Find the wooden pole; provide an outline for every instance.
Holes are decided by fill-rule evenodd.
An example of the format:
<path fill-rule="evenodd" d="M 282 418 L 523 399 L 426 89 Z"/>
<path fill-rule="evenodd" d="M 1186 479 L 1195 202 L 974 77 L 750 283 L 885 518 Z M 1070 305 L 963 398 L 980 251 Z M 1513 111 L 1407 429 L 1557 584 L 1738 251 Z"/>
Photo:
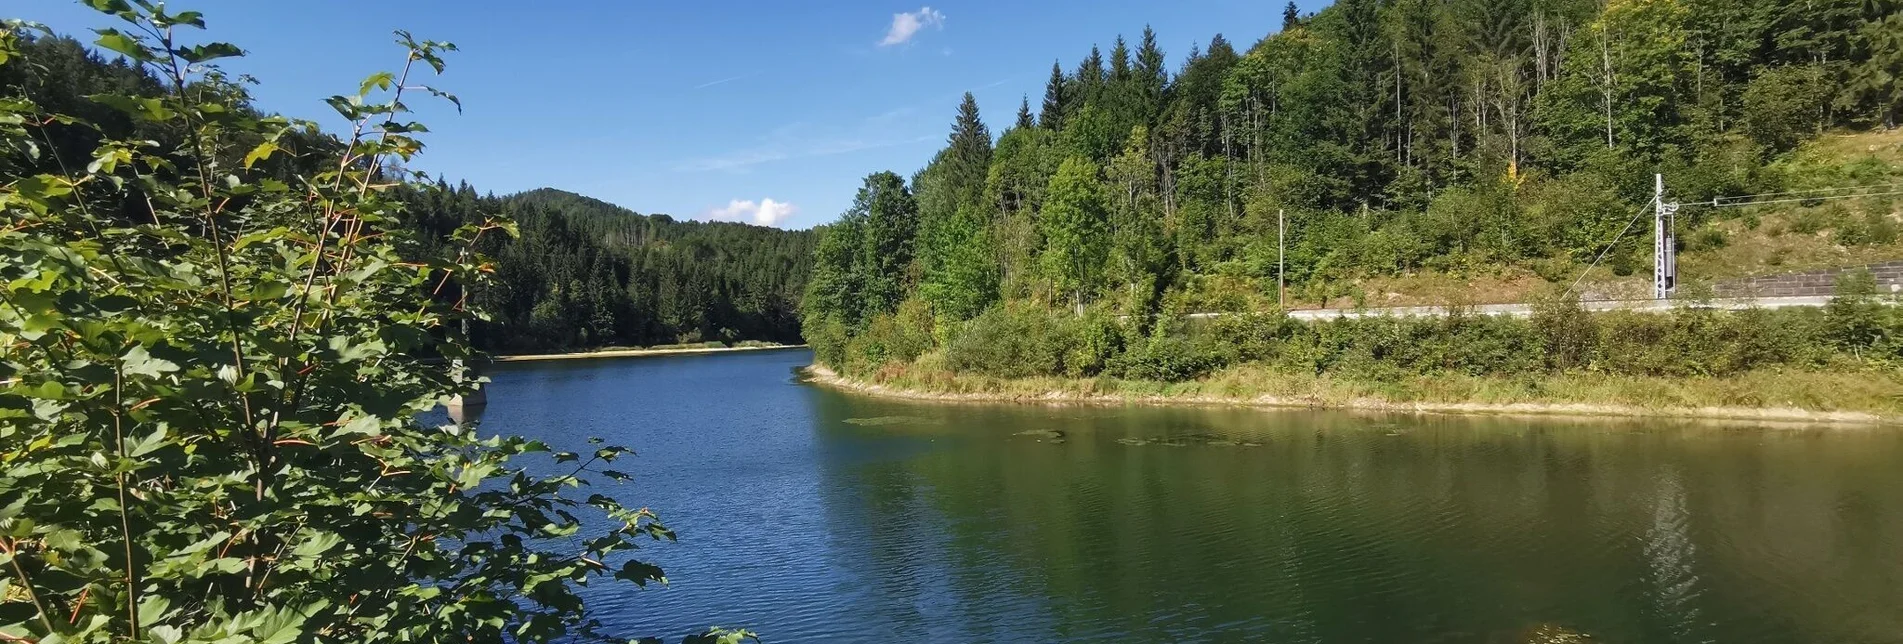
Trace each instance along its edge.
<path fill-rule="evenodd" d="M 1285 209 L 1278 209 L 1278 304 L 1286 312 L 1285 253 Z"/>

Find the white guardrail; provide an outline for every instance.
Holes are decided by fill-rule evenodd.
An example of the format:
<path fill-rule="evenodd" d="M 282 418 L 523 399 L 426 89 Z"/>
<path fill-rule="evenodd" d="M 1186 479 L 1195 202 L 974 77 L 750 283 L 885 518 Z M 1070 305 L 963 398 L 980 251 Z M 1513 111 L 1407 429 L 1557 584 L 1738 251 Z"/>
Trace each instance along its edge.
<path fill-rule="evenodd" d="M 1680 308 L 1706 308 L 1718 310 L 1738 310 L 1750 308 L 1770 309 L 1796 307 L 1822 307 L 1833 298 L 1825 296 L 1797 296 L 1791 297 L 1723 298 L 1700 301 L 1690 300 L 1658 300 L 1652 299 L 1583 301 L 1580 306 L 1589 311 L 1612 311 L 1619 310 L 1660 312 Z M 1298 309 L 1286 311 L 1290 318 L 1305 320 L 1391 316 L 1400 317 L 1439 317 L 1448 314 L 1448 306 L 1415 306 L 1350 309 Z M 1469 311 L 1478 314 L 1526 317 L 1532 314 L 1532 306 L 1527 304 L 1488 304 L 1472 306 Z M 1234 313 L 1195 313 L 1185 316 L 1191 319 L 1210 319 Z"/>

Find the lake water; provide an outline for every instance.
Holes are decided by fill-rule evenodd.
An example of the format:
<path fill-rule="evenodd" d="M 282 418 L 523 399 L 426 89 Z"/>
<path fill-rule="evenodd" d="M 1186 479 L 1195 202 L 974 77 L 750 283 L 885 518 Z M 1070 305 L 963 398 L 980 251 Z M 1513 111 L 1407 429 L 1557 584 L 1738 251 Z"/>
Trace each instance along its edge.
<path fill-rule="evenodd" d="M 616 631 L 673 637 L 707 625 L 748 626 L 772 642 L 1529 642 L 1583 632 L 1602 642 L 1903 642 L 1903 433 L 1893 429 L 1804 429 L 1648 421 L 1584 421 L 1205 408 L 1057 407 L 912 403 L 847 394 L 799 382 L 794 370 L 812 359 L 804 350 L 702 356 L 498 365 L 483 426 L 580 448 L 588 435 L 633 447 L 635 481 L 612 491 L 626 502 L 654 507 L 681 538 L 644 551 L 672 580 L 668 588 L 593 587 L 590 602 Z"/>

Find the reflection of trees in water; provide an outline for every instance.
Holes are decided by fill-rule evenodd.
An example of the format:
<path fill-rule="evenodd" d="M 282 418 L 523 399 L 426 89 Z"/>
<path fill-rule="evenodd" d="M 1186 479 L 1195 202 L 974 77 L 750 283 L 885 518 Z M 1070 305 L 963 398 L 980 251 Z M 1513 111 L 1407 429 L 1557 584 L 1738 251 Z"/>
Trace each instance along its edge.
<path fill-rule="evenodd" d="M 1684 486 L 1677 471 L 1666 467 L 1659 476 L 1651 521 L 1646 532 L 1643 553 L 1647 568 L 1647 580 L 1653 601 L 1652 608 L 1670 631 L 1676 641 L 1689 642 L 1710 641 L 1694 636 L 1703 624 L 1697 604 L 1703 592 L 1695 566 L 1697 548 L 1690 535 L 1691 516 Z"/>
<path fill-rule="evenodd" d="M 1881 486 L 1896 477 L 1848 467 L 1856 453 L 1899 455 L 1898 443 L 1839 436 L 1823 445 L 1794 434 L 1746 434 L 1649 426 L 1635 433 L 1542 420 L 1388 417 L 1222 410 L 1105 409 L 853 404 L 836 418 L 925 417 L 941 423 L 837 423 L 838 433 L 895 447 L 905 454 L 830 471 L 828 485 L 898 486 L 896 503 L 828 490 L 839 521 L 863 512 L 872 532 L 900 534 L 947 549 L 924 557 L 896 547 L 861 568 L 892 567 L 950 578 L 949 586 L 904 588 L 957 603 L 966 639 L 1040 641 L 1091 639 L 1193 640 L 1219 637 L 1281 642 L 1422 640 L 1460 632 L 1504 635 L 1519 643 L 1531 629 L 1589 633 L 1600 641 L 1811 641 L 1880 630 L 1824 620 L 1817 599 L 1857 589 L 1895 593 L 1897 568 L 1869 546 L 1903 536 L 1897 512 L 1903 498 Z M 1825 519 L 1844 513 L 1831 499 L 1847 494 L 1879 495 L 1868 542 L 1846 543 L 1846 524 L 1825 520 L 1801 539 L 1813 549 L 1835 543 L 1837 557 L 1857 558 L 1890 582 L 1851 584 L 1764 562 L 1756 546 L 1776 546 L 1780 522 L 1764 513 L 1763 493 L 1784 495 Z"/>
<path fill-rule="evenodd" d="M 815 432 L 821 435 L 822 502 L 827 521 L 828 554 L 835 569 L 843 572 L 833 592 L 850 597 L 843 600 L 852 632 L 894 640 L 951 641 L 1008 641 L 1026 632 L 1047 632 L 1049 619 L 1041 588 L 1028 587 L 1018 570 L 998 560 L 995 529 L 1009 525 L 994 507 L 945 508 L 945 499 L 967 493 L 995 499 L 998 490 L 965 490 L 949 495 L 920 465 L 943 460 L 943 443 L 956 441 L 953 408 L 909 408 L 878 400 L 818 393 L 815 397 Z M 982 463 L 962 463 L 977 468 L 964 483 L 995 489 L 1000 473 Z"/>

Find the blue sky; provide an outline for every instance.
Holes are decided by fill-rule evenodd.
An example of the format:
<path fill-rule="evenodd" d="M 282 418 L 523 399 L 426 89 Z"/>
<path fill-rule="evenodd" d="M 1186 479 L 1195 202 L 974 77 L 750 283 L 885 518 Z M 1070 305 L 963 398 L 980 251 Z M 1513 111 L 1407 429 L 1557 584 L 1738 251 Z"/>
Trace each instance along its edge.
<path fill-rule="evenodd" d="M 363 76 L 401 64 L 389 34 L 396 28 L 459 45 L 437 85 L 462 97 L 463 113 L 441 106 L 420 109 L 430 147 L 414 166 L 497 194 L 549 186 L 601 198 L 644 213 L 667 213 L 679 218 L 723 218 L 801 229 L 837 219 L 866 173 L 890 169 L 909 177 L 944 143 L 960 94 L 972 90 L 993 133 L 1013 120 L 1020 97 L 1029 94 L 1035 111 L 1053 58 L 1071 70 L 1095 43 L 1107 52 L 1119 32 L 1134 44 L 1145 24 L 1153 25 L 1173 71 L 1191 46 L 1221 32 L 1241 49 L 1280 27 L 1281 3 L 1258 0 L 1095 1 L 935 0 L 812 2 L 504 2 L 496 0 L 304 1 L 185 0 L 168 3 L 175 10 L 203 10 L 213 39 L 234 42 L 249 54 L 225 67 L 260 78 L 254 94 L 263 109 L 340 125 L 322 98 L 352 92 Z M 89 30 L 115 21 L 68 0 L 13 0 L 2 14 L 36 21 L 90 41 Z M 1321 0 L 1303 0 L 1303 11 L 1318 10 Z"/>

